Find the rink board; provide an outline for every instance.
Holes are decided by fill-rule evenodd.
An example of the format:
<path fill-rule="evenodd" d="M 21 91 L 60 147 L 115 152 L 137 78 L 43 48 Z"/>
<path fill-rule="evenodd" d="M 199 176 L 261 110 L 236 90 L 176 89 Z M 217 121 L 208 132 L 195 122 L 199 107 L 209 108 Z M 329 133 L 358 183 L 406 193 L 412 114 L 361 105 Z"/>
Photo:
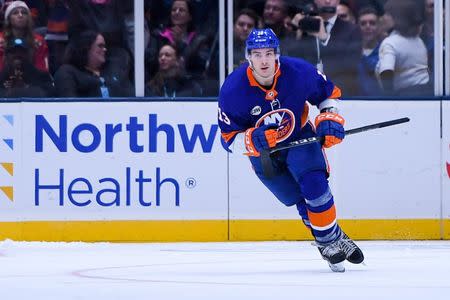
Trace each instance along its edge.
<path fill-rule="evenodd" d="M 216 102 L 149 102 L 42 102 L 0 103 L 0 239 L 65 241 L 186 241 L 263 240 L 287 240 L 310 239 L 310 235 L 299 220 L 295 208 L 283 207 L 256 179 L 245 156 L 235 153 L 229 155 L 222 149 L 216 119 Z M 412 118 L 410 123 L 347 137 L 345 142 L 327 152 L 332 171 L 331 184 L 337 205 L 339 220 L 344 229 L 359 239 L 450 239 L 450 175 L 447 171 L 450 148 L 449 130 L 450 108 L 448 100 L 442 103 L 442 121 L 440 101 L 424 101 L 349 101 L 342 107 L 347 129 L 406 116 Z"/>
<path fill-rule="evenodd" d="M 442 196 L 443 202 L 442 215 L 444 220 L 446 220 L 443 225 L 443 234 L 445 239 L 450 239 L 450 222 L 447 221 L 450 220 L 450 100 L 442 102 L 442 155 L 443 166 L 442 169 Z"/>

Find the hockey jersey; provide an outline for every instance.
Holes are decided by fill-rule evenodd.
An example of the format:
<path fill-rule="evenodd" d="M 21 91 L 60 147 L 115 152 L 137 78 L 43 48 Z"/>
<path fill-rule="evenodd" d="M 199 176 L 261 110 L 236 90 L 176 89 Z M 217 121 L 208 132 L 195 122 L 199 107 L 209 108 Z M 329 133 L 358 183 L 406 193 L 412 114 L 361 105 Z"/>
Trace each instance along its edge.
<path fill-rule="evenodd" d="M 243 64 L 227 77 L 220 91 L 218 106 L 218 121 L 224 141 L 229 148 L 238 133 L 242 132 L 252 127 L 256 127 L 266 124 L 277 123 L 278 129 L 277 144 L 287 143 L 302 137 L 302 129 L 308 121 L 309 103 L 318 107 L 324 101 L 331 98 L 337 98 L 341 96 L 341 92 L 327 77 L 306 61 L 295 58 L 281 56 L 280 65 L 275 75 L 272 87 L 267 89 L 259 84 L 255 79 L 248 63 Z"/>

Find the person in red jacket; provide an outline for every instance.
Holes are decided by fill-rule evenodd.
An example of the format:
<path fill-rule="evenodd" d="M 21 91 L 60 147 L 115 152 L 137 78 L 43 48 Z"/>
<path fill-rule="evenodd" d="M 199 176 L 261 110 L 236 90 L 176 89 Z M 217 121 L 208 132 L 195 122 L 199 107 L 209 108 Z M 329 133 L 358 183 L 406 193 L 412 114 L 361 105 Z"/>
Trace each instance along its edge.
<path fill-rule="evenodd" d="M 7 7 L 5 11 L 5 15 L 3 32 L 0 32 L 0 71 L 4 68 L 5 62 L 5 50 L 15 39 L 19 38 L 25 40 L 28 44 L 33 46 L 29 48 L 29 54 L 34 66 L 41 71 L 48 72 L 48 47 L 46 42 L 42 36 L 33 32 L 33 23 L 30 10 L 26 3 L 22 1 L 12 1 Z"/>

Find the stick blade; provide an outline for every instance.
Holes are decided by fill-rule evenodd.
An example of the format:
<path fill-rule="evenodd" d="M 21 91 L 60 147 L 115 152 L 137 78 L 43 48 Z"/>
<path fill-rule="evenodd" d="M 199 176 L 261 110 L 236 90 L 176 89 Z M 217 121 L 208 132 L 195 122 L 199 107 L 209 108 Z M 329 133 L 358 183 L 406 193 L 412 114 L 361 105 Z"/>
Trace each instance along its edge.
<path fill-rule="evenodd" d="M 270 149 L 265 149 L 260 151 L 260 157 L 263 173 L 264 176 L 268 178 L 270 178 L 274 177 L 276 173 L 275 169 L 273 165 L 271 156 Z"/>

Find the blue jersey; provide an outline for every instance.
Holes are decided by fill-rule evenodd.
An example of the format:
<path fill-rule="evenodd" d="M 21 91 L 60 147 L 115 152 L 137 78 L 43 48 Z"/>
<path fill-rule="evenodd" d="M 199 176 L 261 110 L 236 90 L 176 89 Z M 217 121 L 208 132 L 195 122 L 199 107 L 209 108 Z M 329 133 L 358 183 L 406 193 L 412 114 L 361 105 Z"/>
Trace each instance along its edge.
<path fill-rule="evenodd" d="M 338 98 L 341 94 L 339 89 L 312 65 L 303 60 L 289 57 L 280 57 L 280 67 L 274 77 L 273 85 L 268 89 L 260 85 L 254 78 L 248 63 L 242 65 L 227 77 L 221 89 L 219 97 L 219 113 L 218 117 L 223 139 L 229 147 L 237 133 L 245 131 L 249 128 L 267 124 L 276 123 L 278 127 L 277 145 L 302 138 L 302 131 L 308 120 L 309 103 L 317 106 L 328 98 Z"/>

